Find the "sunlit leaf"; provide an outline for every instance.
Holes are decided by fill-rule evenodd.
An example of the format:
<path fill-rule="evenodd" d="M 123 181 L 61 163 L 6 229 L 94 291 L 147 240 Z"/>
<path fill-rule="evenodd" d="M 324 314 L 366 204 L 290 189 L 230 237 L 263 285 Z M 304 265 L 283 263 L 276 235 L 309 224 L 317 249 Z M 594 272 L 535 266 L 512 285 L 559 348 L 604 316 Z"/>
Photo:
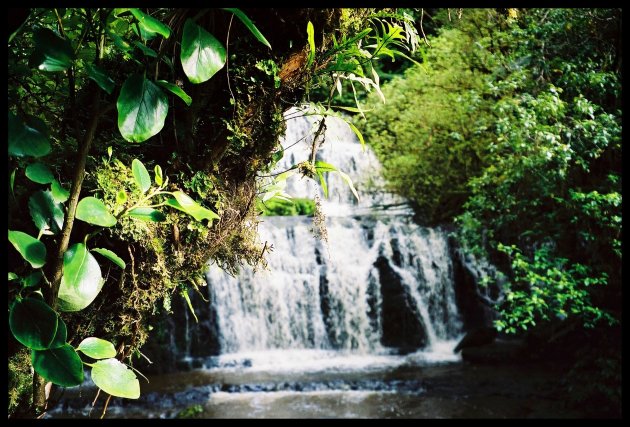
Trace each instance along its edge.
<path fill-rule="evenodd" d="M 63 311 L 78 311 L 83 309 L 89 305 L 96 297 L 100 291 L 103 285 L 103 281 L 100 267 L 93 255 L 89 252 L 83 243 L 78 243 L 71 246 L 64 255 L 63 268 L 63 274 L 59 291 L 59 309 Z"/>
<path fill-rule="evenodd" d="M 135 182 L 144 194 L 150 188 L 151 184 L 151 180 L 148 172 L 146 168 L 142 162 L 136 158 L 132 162 L 132 170 Z"/>
<path fill-rule="evenodd" d="M 105 257 L 111 261 L 119 267 L 124 270 L 126 266 L 125 262 L 117 255 L 112 251 L 104 248 L 95 248 L 91 250 L 91 251 L 99 254 Z"/>
<path fill-rule="evenodd" d="M 307 25 L 307 35 L 309 46 L 309 51 L 307 59 L 307 67 L 310 67 L 313 62 L 315 54 L 315 48 L 314 29 L 313 24 L 309 21 Z"/>
<path fill-rule="evenodd" d="M 217 39 L 204 29 L 195 23 L 191 19 L 187 19 L 185 23 L 183 32 L 180 57 L 183 69 L 189 80 L 193 83 L 201 83 L 208 80 L 223 67 L 226 61 L 226 52 L 224 47 Z"/>
<path fill-rule="evenodd" d="M 116 359 L 110 358 L 111 359 L 99 360 L 93 366 L 91 374 L 92 379 L 95 385 L 107 393 L 115 396 L 132 399 L 137 399 L 140 395 L 140 387 L 139 382 L 134 372 L 125 365 Z"/>
<path fill-rule="evenodd" d="M 46 248 L 43 243 L 29 235 L 20 231 L 13 231 L 9 230 L 8 236 L 9 240 L 12 244 L 25 260 L 29 262 L 33 268 L 41 268 L 46 262 Z"/>
<path fill-rule="evenodd" d="M 100 200 L 94 197 L 85 197 L 78 203 L 75 217 L 78 219 L 88 223 L 105 227 L 110 227 L 116 224 L 117 222 L 116 218 L 110 213 L 104 203 Z"/>
<path fill-rule="evenodd" d="M 236 16 L 237 16 L 256 38 L 263 44 L 271 49 L 271 45 L 263 35 L 253 23 L 240 9 L 236 8 L 224 8 L 224 10 L 232 12 Z"/>
<path fill-rule="evenodd" d="M 49 348 L 56 334 L 58 325 L 58 317 L 54 310 L 44 302 L 38 299 L 29 297 L 15 302 L 11 308 L 9 315 L 9 324 L 11 331 L 16 339 L 23 345 L 32 349 L 41 350 Z"/>
<path fill-rule="evenodd" d="M 142 142 L 157 134 L 163 128 L 165 119 L 168 112 L 168 98 L 159 87 L 140 74 L 136 74 L 129 77 L 122 86 L 117 102 L 118 116 L 118 127 L 124 139 L 131 142 Z"/>
<path fill-rule="evenodd" d="M 51 193 L 53 198 L 55 202 L 60 203 L 64 203 L 69 197 L 69 191 L 64 189 L 58 181 L 54 180 L 51 185 Z"/>
<path fill-rule="evenodd" d="M 163 179 L 162 170 L 160 166 L 159 165 L 155 165 L 154 170 L 154 179 L 157 185 L 160 186 L 163 184 Z"/>
<path fill-rule="evenodd" d="M 44 350 L 33 350 L 31 356 L 31 360 L 34 370 L 45 379 L 55 384 L 66 387 L 70 387 L 80 385 L 83 381 L 83 363 L 73 347 L 67 344 L 59 348 Z"/>
<path fill-rule="evenodd" d="M 180 191 L 173 192 L 174 199 L 168 199 L 166 203 L 173 208 L 180 210 L 194 217 L 198 221 L 205 219 L 211 220 L 220 218 L 217 214 L 212 211 L 201 206 L 186 194 Z"/>
<path fill-rule="evenodd" d="M 90 337 L 84 339 L 77 348 L 77 351 L 81 351 L 86 355 L 94 359 L 106 359 L 115 357 L 117 353 L 112 343 L 106 340 L 94 337 Z"/>

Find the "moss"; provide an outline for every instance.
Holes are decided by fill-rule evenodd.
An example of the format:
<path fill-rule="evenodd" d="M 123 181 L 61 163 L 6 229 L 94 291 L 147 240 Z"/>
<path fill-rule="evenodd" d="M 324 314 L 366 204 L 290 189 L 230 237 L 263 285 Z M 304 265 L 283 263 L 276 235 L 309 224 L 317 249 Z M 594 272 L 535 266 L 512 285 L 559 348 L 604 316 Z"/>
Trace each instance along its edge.
<path fill-rule="evenodd" d="M 32 369 L 30 363 L 30 355 L 28 350 L 24 348 L 8 358 L 8 413 L 10 417 L 20 416 L 26 414 L 32 403 L 32 382 L 33 384 Z"/>
<path fill-rule="evenodd" d="M 315 203 L 313 200 L 305 198 L 293 198 L 295 199 L 288 200 L 272 199 L 264 203 L 259 203 L 257 207 L 261 210 L 263 215 L 270 216 L 288 216 L 305 215 L 312 216 L 315 210 Z"/>

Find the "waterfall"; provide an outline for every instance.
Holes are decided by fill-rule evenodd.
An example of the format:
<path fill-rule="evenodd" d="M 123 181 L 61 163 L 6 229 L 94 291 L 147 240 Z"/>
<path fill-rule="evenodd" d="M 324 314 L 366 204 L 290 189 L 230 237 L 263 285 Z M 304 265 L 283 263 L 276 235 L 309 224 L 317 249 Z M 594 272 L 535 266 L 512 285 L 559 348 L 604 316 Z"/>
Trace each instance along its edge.
<path fill-rule="evenodd" d="M 216 318 L 221 353 L 282 349 L 307 349 L 350 350 L 360 353 L 378 353 L 390 347 L 411 351 L 420 348 L 430 350 L 442 342 L 456 338 L 462 329 L 455 302 L 452 267 L 446 234 L 443 230 L 421 227 L 413 223 L 410 210 L 402 198 L 384 191 L 379 162 L 371 149 L 363 150 L 357 138 L 345 122 L 328 116 L 324 141 L 317 156 L 350 176 L 360 195 L 360 202 L 356 201 L 347 184 L 335 173 L 327 174 L 329 196 L 322 204 L 329 236 L 327 245 L 312 235 L 312 219 L 305 217 L 263 217 L 259 227 L 260 236 L 273 250 L 267 254 L 268 269 L 255 271 L 245 266 L 237 277 L 231 277 L 212 264 L 207 273 L 212 311 Z M 320 118 L 302 116 L 299 110 L 291 109 L 286 113 L 287 129 L 283 144 L 285 148 L 283 159 L 275 166 L 278 173 L 309 157 L 314 127 L 318 126 Z M 287 180 L 286 192 L 292 196 L 313 198 L 321 189 L 313 181 L 296 174 Z"/>

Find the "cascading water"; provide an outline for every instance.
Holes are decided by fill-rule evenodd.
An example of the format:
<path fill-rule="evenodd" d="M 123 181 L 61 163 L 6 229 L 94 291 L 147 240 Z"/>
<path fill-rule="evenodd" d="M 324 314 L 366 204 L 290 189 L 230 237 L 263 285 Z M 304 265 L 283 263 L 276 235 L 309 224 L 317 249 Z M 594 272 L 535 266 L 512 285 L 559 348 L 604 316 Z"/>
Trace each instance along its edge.
<path fill-rule="evenodd" d="M 238 277 L 231 277 L 212 265 L 207 275 L 212 305 L 217 320 L 221 353 L 249 353 L 263 350 L 294 349 L 346 350 L 356 354 L 385 354 L 390 347 L 406 353 L 419 349 L 441 353 L 451 359 L 450 349 L 461 328 L 455 300 L 451 264 L 446 234 L 442 230 L 419 227 L 412 222 L 410 210 L 401 198 L 383 191 L 379 164 L 373 152 L 365 150 L 347 124 L 340 119 L 327 117 L 324 143 L 318 152 L 318 158 L 333 165 L 351 177 L 362 199 L 357 203 L 348 185 L 335 172 L 327 175 L 329 198 L 321 204 L 327 218 L 328 244 L 312 235 L 312 219 L 304 217 L 265 217 L 259 226 L 260 238 L 274 249 L 267 254 L 268 270 L 262 271 L 244 267 Z M 287 131 L 283 142 L 284 156 L 275 169 L 279 172 L 309 158 L 314 130 L 320 120 L 301 115 L 299 110 L 293 109 L 286 113 Z M 294 197 L 313 198 L 321 189 L 313 180 L 296 175 L 287 180 L 286 192 Z"/>

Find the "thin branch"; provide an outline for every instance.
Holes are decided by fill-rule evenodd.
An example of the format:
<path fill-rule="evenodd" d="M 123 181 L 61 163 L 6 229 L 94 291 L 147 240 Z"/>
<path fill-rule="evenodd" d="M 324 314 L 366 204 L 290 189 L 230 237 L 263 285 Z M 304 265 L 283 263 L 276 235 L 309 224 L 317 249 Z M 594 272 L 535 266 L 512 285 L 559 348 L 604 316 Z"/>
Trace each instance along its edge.
<path fill-rule="evenodd" d="M 423 37 L 424 40 L 427 45 L 427 46 L 431 47 L 431 46 L 424 31 L 423 26 L 424 9 L 422 7 L 421 12 L 420 27 Z M 450 19 L 450 13 L 449 15 L 449 21 Z"/>
<path fill-rule="evenodd" d="M 226 76 L 228 88 L 232 98 L 233 102 L 233 119 L 236 112 L 236 99 L 232 91 L 230 82 L 229 71 L 229 44 L 230 32 L 234 14 L 232 14 L 229 24 L 227 33 L 226 44 Z"/>

